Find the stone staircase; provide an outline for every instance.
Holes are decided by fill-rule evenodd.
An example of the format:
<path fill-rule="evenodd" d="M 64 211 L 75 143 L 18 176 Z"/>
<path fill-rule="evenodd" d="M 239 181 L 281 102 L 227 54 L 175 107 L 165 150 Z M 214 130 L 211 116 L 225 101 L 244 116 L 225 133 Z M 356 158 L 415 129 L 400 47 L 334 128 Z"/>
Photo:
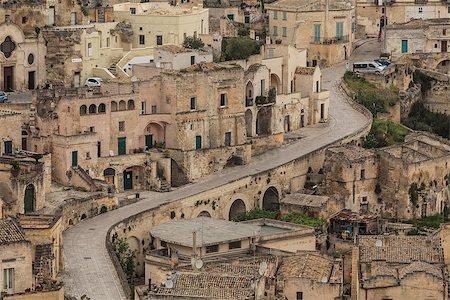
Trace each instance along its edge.
<path fill-rule="evenodd" d="M 116 68 L 117 64 L 121 59 L 121 57 L 116 57 L 118 58 L 114 58 L 111 62 L 111 64 L 108 68 L 108 71 L 112 73 L 115 77 L 117 77 L 117 73 Z"/>
<path fill-rule="evenodd" d="M 90 176 L 83 168 L 79 167 L 72 167 L 73 173 L 74 175 L 78 175 L 79 178 L 84 182 L 84 186 L 81 187 L 85 188 L 88 191 L 96 191 L 99 189 L 95 182 L 94 181 Z"/>
<path fill-rule="evenodd" d="M 164 179 L 160 179 L 160 184 L 158 189 L 156 190 L 159 192 L 169 192 L 171 188 L 171 185 L 167 182 L 168 181 Z"/>

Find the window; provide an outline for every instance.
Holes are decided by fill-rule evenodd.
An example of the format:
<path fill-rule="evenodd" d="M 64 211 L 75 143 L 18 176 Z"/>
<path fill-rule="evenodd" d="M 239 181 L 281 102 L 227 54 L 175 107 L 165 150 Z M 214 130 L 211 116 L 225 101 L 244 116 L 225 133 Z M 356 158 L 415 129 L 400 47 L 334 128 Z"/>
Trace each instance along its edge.
<path fill-rule="evenodd" d="M 32 65 L 34 62 L 34 56 L 31 52 L 28 56 L 27 61 L 29 65 Z"/>
<path fill-rule="evenodd" d="M 143 27 L 139 27 L 139 30 L 142 31 L 143 29 Z"/>
<path fill-rule="evenodd" d="M 151 110 L 152 114 L 156 114 L 157 112 L 157 106 L 156 105 L 152 105 L 151 108 Z"/>
<path fill-rule="evenodd" d="M 167 243 L 166 242 L 161 240 L 160 243 L 161 247 L 166 248 L 167 247 Z"/>
<path fill-rule="evenodd" d="M 135 108 L 135 104 L 134 100 L 130 99 L 129 101 L 128 99 L 127 108 L 129 110 L 134 110 Z"/>
<path fill-rule="evenodd" d="M 121 111 L 126 110 L 126 102 L 123 100 L 122 99 L 119 103 L 119 110 Z"/>
<path fill-rule="evenodd" d="M 88 43 L 88 56 L 92 56 L 93 54 L 93 52 L 92 43 Z"/>
<path fill-rule="evenodd" d="M 230 242 L 229 245 L 229 250 L 233 249 L 237 249 L 241 248 L 241 241 L 237 241 L 233 242 Z"/>
<path fill-rule="evenodd" d="M 273 58 L 274 56 L 274 50 L 276 49 L 272 48 L 269 48 L 268 51 L 268 58 Z"/>
<path fill-rule="evenodd" d="M 343 37 L 343 22 L 337 22 L 336 25 L 336 38 L 337 40 L 341 40 Z"/>
<path fill-rule="evenodd" d="M 231 146 L 231 132 L 226 132 L 225 135 L 225 146 Z"/>
<path fill-rule="evenodd" d="M 141 45 L 145 45 L 145 35 L 139 35 L 139 44 Z"/>
<path fill-rule="evenodd" d="M 248 16 L 244 16 L 244 23 L 246 24 L 250 23 L 250 17 Z"/>
<path fill-rule="evenodd" d="M 283 20 L 287 20 L 287 14 L 284 10 L 282 13 L 282 18 Z"/>
<path fill-rule="evenodd" d="M 134 15 L 136 14 L 136 8 L 132 8 L 134 7 L 130 8 L 130 13 Z"/>
<path fill-rule="evenodd" d="M 96 127 L 92 126 L 90 127 L 89 128 L 90 133 L 91 132 L 95 132 L 95 128 Z"/>
<path fill-rule="evenodd" d="M 278 18 L 278 11 L 274 11 L 273 18 L 275 20 L 279 19 Z"/>
<path fill-rule="evenodd" d="M 196 149 L 201 149 L 202 147 L 202 137 L 199 135 L 197 135 L 196 138 Z"/>
<path fill-rule="evenodd" d="M 117 111 L 117 102 L 113 101 L 111 103 L 111 111 Z"/>
<path fill-rule="evenodd" d="M 227 17 L 229 20 L 234 21 L 234 14 L 228 14 Z"/>
<path fill-rule="evenodd" d="M 361 169 L 360 176 L 361 174 L 360 178 L 362 179 L 365 179 L 365 169 Z"/>
<path fill-rule="evenodd" d="M 96 114 L 97 112 L 97 108 L 95 104 L 91 104 L 89 107 L 89 114 Z"/>
<path fill-rule="evenodd" d="M 87 107 L 86 105 L 82 105 L 81 107 L 80 105 L 80 115 L 84 115 L 87 114 Z"/>
<path fill-rule="evenodd" d="M 402 40 L 401 45 L 402 53 L 407 53 L 408 51 L 408 40 Z"/>
<path fill-rule="evenodd" d="M 195 64 L 195 56 L 191 56 L 190 59 L 190 64 L 193 65 Z"/>
<path fill-rule="evenodd" d="M 195 97 L 191 97 L 190 104 L 190 110 L 195 110 L 196 108 L 196 99 Z"/>
<path fill-rule="evenodd" d="M 22 19 L 22 24 L 26 24 L 28 20 L 26 16 L 23 16 Z"/>
<path fill-rule="evenodd" d="M 101 157 L 101 143 L 99 140 L 97 143 L 97 157 Z"/>
<path fill-rule="evenodd" d="M 450 6 L 448 6 L 448 12 L 450 15 Z"/>
<path fill-rule="evenodd" d="M 443 35 L 446 35 L 446 29 L 443 29 L 442 32 Z"/>
<path fill-rule="evenodd" d="M 217 245 L 212 245 L 204 247 L 206 248 L 206 253 L 212 253 L 219 252 L 219 246 Z"/>
<path fill-rule="evenodd" d="M 0 44 L 0 51 L 3 52 L 4 56 L 7 58 L 9 58 L 16 47 L 16 45 L 12 40 L 10 36 L 7 36 L 4 41 Z"/>
<path fill-rule="evenodd" d="M 423 12 L 423 8 L 421 7 L 418 8 L 418 13 L 422 13 Z"/>
<path fill-rule="evenodd" d="M 278 36 L 278 30 L 277 26 L 273 26 L 273 34 L 274 36 Z"/>
<path fill-rule="evenodd" d="M 12 141 L 4 141 L 4 154 L 9 155 L 11 155 L 13 151 L 12 151 L 13 149 L 12 145 Z"/>
<path fill-rule="evenodd" d="M 90 154 L 90 152 L 86 152 L 86 158 L 87 160 L 91 159 Z"/>
<path fill-rule="evenodd" d="M 283 37 L 287 37 L 287 28 L 286 27 L 282 27 L 282 35 Z"/>
<path fill-rule="evenodd" d="M 385 8 L 383 7 L 381 12 L 382 12 L 383 15 L 385 12 Z"/>
<path fill-rule="evenodd" d="M 320 43 L 320 39 L 321 33 L 320 35 L 321 29 L 321 25 L 319 24 L 314 24 L 314 42 L 318 43 L 319 41 Z"/>
<path fill-rule="evenodd" d="M 297 292 L 296 295 L 296 300 L 303 300 L 303 293 L 301 292 Z"/>
<path fill-rule="evenodd" d="M 365 204 L 361 204 L 360 207 L 360 213 L 368 213 L 369 210 L 368 205 L 369 207 L 368 203 L 363 203 Z"/>
<path fill-rule="evenodd" d="M 71 163 L 72 167 L 77 167 L 78 165 L 78 151 L 72 151 L 72 161 Z"/>
<path fill-rule="evenodd" d="M 104 113 L 106 112 L 106 108 L 105 104 L 101 103 L 100 105 L 99 103 L 98 109 L 98 113 Z"/>
<path fill-rule="evenodd" d="M 12 292 L 13 291 L 14 275 L 14 268 L 8 268 L 3 270 L 3 289 L 8 291 L 8 290 Z"/>
<path fill-rule="evenodd" d="M 260 95 L 262 96 L 264 95 L 265 87 L 265 80 L 263 79 L 261 80 L 260 81 Z"/>
<path fill-rule="evenodd" d="M 146 102 L 141 102 L 141 114 L 145 114 L 146 112 Z"/>
<path fill-rule="evenodd" d="M 119 132 L 124 132 L 125 130 L 125 122 L 123 121 L 119 121 Z"/>
<path fill-rule="evenodd" d="M 162 35 L 157 35 L 156 38 L 156 44 L 158 45 L 162 45 L 163 44 Z"/>
<path fill-rule="evenodd" d="M 223 92 L 220 96 L 220 106 L 222 107 L 226 106 L 226 94 L 224 93 Z"/>
<path fill-rule="evenodd" d="M 126 137 L 119 137 L 118 140 L 118 155 L 125 155 L 126 153 Z"/>

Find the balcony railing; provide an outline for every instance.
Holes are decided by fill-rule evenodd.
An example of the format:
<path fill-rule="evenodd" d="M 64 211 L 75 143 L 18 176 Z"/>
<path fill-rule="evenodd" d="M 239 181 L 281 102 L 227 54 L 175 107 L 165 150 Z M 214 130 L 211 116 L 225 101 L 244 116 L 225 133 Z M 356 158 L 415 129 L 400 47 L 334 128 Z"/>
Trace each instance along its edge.
<path fill-rule="evenodd" d="M 342 35 L 344 36 L 327 37 L 329 38 L 319 37 L 315 36 L 311 37 L 311 44 L 318 44 L 329 45 L 336 44 L 345 43 L 349 42 L 349 35 Z"/>

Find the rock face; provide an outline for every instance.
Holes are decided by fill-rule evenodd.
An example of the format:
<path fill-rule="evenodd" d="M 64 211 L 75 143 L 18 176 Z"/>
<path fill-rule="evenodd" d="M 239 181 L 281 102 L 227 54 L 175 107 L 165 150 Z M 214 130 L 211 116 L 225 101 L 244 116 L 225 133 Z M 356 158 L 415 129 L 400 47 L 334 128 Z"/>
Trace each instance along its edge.
<path fill-rule="evenodd" d="M 112 31 L 111 29 L 111 34 L 117 33 L 120 34 L 122 41 L 130 42 L 131 44 L 134 33 L 131 24 L 124 22 L 126 21 L 120 21 Z"/>

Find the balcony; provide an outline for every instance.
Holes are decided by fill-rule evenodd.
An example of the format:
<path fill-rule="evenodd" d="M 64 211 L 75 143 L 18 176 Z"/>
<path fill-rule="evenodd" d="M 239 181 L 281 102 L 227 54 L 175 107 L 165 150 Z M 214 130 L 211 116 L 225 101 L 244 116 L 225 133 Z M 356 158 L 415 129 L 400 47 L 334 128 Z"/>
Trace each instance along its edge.
<path fill-rule="evenodd" d="M 329 45 L 345 43 L 349 42 L 349 35 L 344 35 L 344 36 L 324 38 L 325 37 L 317 37 L 315 36 L 311 37 L 311 44 Z"/>

